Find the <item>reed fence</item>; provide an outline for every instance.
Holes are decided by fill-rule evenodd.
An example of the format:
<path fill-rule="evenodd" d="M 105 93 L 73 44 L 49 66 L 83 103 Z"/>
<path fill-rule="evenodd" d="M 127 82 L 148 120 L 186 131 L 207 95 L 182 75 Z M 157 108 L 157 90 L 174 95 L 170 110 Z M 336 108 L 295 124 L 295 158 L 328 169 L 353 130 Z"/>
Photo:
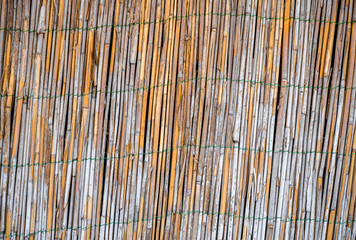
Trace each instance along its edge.
<path fill-rule="evenodd" d="M 356 239 L 356 135 L 356 2 L 352 0 L 201 0 L 0 0 L 0 238 L 15 239 Z"/>

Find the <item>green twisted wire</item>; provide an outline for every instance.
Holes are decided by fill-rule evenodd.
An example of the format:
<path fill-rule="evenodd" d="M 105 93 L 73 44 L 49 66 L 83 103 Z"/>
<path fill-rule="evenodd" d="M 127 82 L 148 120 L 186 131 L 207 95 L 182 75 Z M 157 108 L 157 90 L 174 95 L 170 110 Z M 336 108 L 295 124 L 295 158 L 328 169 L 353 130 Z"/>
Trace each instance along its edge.
<path fill-rule="evenodd" d="M 210 15 L 215 16 L 235 16 L 237 17 L 242 16 L 249 17 L 253 17 L 257 19 L 274 20 L 294 20 L 304 22 L 317 22 L 334 24 L 338 25 L 352 23 L 356 21 L 349 21 L 351 22 L 345 21 L 341 22 L 321 20 L 319 19 L 306 19 L 294 17 L 285 18 L 283 17 L 268 17 L 245 13 L 238 14 L 230 13 L 217 13 L 210 12 L 206 13 L 194 13 L 187 15 L 175 16 L 171 16 L 166 19 L 155 21 L 140 22 L 128 24 L 113 25 L 107 25 L 109 24 L 92 27 L 80 28 L 70 28 L 54 29 L 56 28 L 50 29 L 45 29 L 46 32 L 50 32 L 55 31 L 55 32 L 64 31 L 77 31 L 94 30 L 106 27 L 129 27 L 137 25 L 155 24 L 165 22 L 174 19 L 179 19 L 188 18 L 194 16 L 198 17 L 201 16 L 206 16 Z M 39 30 L 26 30 L 13 28 L 9 28 L 3 27 L 5 28 L 0 28 L 0 31 L 12 31 L 16 32 L 17 31 L 25 33 L 26 32 L 33 33 L 37 33 Z"/>

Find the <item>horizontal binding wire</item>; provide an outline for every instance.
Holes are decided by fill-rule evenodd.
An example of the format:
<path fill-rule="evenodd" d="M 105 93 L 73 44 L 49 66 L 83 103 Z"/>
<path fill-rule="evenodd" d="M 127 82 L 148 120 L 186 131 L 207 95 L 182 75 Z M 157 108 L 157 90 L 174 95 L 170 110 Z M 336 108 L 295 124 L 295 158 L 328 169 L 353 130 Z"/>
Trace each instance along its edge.
<path fill-rule="evenodd" d="M 209 12 L 207 13 L 195 13 L 187 15 L 176 16 L 172 16 L 166 19 L 155 21 L 140 22 L 128 24 L 112 25 L 102 25 L 93 27 L 81 28 L 70 28 L 54 29 L 56 28 L 50 29 L 44 29 L 48 32 L 56 31 L 54 32 L 65 31 L 76 31 L 95 30 L 100 28 L 109 27 L 129 27 L 137 25 L 155 24 L 165 22 L 173 19 L 177 19 L 188 18 L 194 16 L 206 16 L 210 15 L 214 16 L 234 16 L 238 17 L 240 16 L 253 17 L 257 19 L 274 20 L 285 20 L 283 21 L 292 20 L 304 22 L 317 22 L 335 24 L 337 25 L 353 23 L 356 21 L 349 21 L 351 22 L 345 21 L 343 22 L 329 21 L 317 19 L 306 19 L 294 17 L 285 18 L 283 17 L 267 17 L 244 13 L 240 14 L 228 13 L 217 13 Z M 5 28 L 0 28 L 0 31 L 10 31 L 17 32 L 15 31 L 26 33 L 24 32 L 34 33 L 40 32 L 36 29 L 32 30 L 25 30 L 13 28 L 9 28 L 3 27 Z"/>
<path fill-rule="evenodd" d="M 147 153 L 144 152 L 115 157 L 89 158 L 78 159 L 57 161 L 42 163 L 30 163 L 26 164 L 14 165 L 0 163 L 0 166 L 7 168 L 18 167 L 44 166 L 52 164 L 63 163 L 70 163 L 75 162 L 90 161 L 94 160 L 95 161 L 108 160 L 123 159 L 129 157 L 133 157 L 141 155 L 148 155 L 156 153 L 160 153 L 178 150 L 179 149 L 183 149 L 189 147 L 197 147 L 201 149 L 211 148 L 230 149 L 236 149 L 254 152 L 277 153 L 303 154 L 315 154 L 319 153 L 324 154 L 338 154 L 345 157 L 349 157 L 355 155 L 356 155 L 356 152 L 351 154 L 344 154 L 336 152 L 309 151 L 305 152 L 294 152 L 286 150 L 262 150 L 242 147 L 236 146 L 227 146 L 211 145 L 205 146 L 190 144 L 186 144 L 188 145 L 179 146 L 175 148 L 171 148 L 158 151 L 147 152 Z"/>
<path fill-rule="evenodd" d="M 242 82 L 246 83 L 259 84 L 265 86 L 277 86 L 283 88 L 311 89 L 326 89 L 331 90 L 338 89 L 351 90 L 356 89 L 356 87 L 352 87 L 346 88 L 348 87 L 338 85 L 333 87 L 313 86 L 309 86 L 307 85 L 303 86 L 293 85 L 295 84 L 282 85 L 278 83 L 268 83 L 260 81 L 248 80 L 242 79 L 220 78 L 211 78 L 202 77 L 198 78 L 193 78 L 177 82 L 171 83 L 162 84 L 131 89 L 122 90 L 114 91 L 106 91 L 94 90 L 87 93 L 77 94 L 72 93 L 68 93 L 52 96 L 42 96 L 36 97 L 32 95 L 21 97 L 15 98 L 16 101 L 27 99 L 50 99 L 68 96 L 81 97 L 97 93 L 106 94 L 113 94 L 146 90 L 173 85 L 177 85 L 188 82 L 202 80 L 207 79 L 207 81 L 216 81 L 223 80 L 235 82 Z M 15 97 L 15 94 L 9 94 L 7 95 L 0 95 L 2 97 Z"/>
<path fill-rule="evenodd" d="M 247 217 L 240 215 L 234 215 L 224 212 L 223 213 L 217 212 L 204 212 L 199 210 L 197 211 L 191 211 L 187 212 L 181 211 L 174 212 L 160 216 L 156 216 L 152 218 L 135 220 L 120 222 L 112 222 L 101 224 L 94 224 L 89 226 L 83 227 L 79 226 L 75 227 L 68 227 L 56 228 L 48 230 L 41 230 L 25 235 L 25 233 L 19 234 L 13 233 L 6 236 L 5 238 L 12 237 L 19 237 L 24 236 L 24 239 L 37 234 L 42 233 L 55 232 L 61 230 L 85 230 L 98 227 L 113 225 L 127 225 L 132 223 L 141 222 L 152 221 L 156 219 L 161 219 L 172 215 L 183 214 L 184 217 L 190 214 L 200 213 L 204 215 L 224 215 L 229 217 L 238 218 L 246 220 L 250 219 L 255 220 L 274 220 L 279 219 L 283 222 L 307 221 L 316 222 L 321 222 L 331 224 L 344 224 L 356 222 L 356 219 L 347 221 L 331 221 L 322 219 L 304 218 L 286 219 L 282 219 L 282 217 L 270 217 L 272 218 L 264 217 L 251 217 L 247 216 Z"/>

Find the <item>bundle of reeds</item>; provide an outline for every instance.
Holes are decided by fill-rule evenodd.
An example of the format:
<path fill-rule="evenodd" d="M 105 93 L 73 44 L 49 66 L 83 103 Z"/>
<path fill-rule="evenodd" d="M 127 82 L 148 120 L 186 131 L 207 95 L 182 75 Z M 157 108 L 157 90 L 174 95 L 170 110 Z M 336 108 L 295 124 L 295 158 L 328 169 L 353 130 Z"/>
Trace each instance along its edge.
<path fill-rule="evenodd" d="M 0 0 L 0 238 L 13 239 L 314 239 L 356 239 L 356 135 L 356 2 L 352 0 L 221 0 L 217 1 L 161 0 Z"/>

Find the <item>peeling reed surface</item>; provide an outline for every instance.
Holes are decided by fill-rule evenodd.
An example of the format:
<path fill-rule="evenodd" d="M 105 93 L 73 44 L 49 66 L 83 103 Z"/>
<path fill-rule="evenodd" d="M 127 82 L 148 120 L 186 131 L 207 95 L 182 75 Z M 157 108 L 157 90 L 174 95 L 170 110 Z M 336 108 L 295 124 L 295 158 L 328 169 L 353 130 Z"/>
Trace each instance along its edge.
<path fill-rule="evenodd" d="M 0 11 L 0 177 L 0 238 L 13 239 L 281 239 L 356 239 L 356 135 L 356 2 L 352 0 L 250 0 L 191 1 L 177 0 L 47 0 L 1 0 Z"/>

